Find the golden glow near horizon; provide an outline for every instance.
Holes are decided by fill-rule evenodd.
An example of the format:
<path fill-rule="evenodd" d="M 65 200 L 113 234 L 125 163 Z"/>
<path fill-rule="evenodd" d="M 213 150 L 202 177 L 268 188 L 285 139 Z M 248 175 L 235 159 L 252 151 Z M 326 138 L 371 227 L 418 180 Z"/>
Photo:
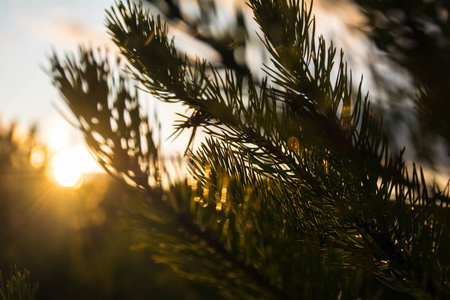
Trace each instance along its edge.
<path fill-rule="evenodd" d="M 60 152 L 56 154 L 51 158 L 49 174 L 51 178 L 55 180 L 60 185 L 66 187 L 76 187 L 81 186 L 83 174 L 90 173 L 98 173 L 103 172 L 102 170 L 91 156 L 86 148 L 82 146 L 76 146 Z"/>

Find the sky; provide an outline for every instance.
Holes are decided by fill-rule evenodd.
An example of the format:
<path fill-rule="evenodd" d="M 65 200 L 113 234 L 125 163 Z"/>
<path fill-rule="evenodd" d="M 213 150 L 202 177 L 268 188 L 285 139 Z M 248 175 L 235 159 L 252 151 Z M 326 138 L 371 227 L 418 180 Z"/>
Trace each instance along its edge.
<path fill-rule="evenodd" d="M 32 125 L 37 123 L 40 140 L 49 145 L 50 149 L 56 152 L 83 144 L 81 133 L 70 125 L 60 113 L 65 107 L 47 72 L 49 68 L 49 57 L 54 51 L 60 55 L 76 52 L 80 45 L 107 48 L 110 53 L 116 52 L 117 48 L 110 40 L 105 25 L 105 9 L 109 9 L 114 4 L 114 0 L 47 0 L 35 1 L 13 0 L 0 0 L 0 67 L 0 125 L 4 128 L 13 122 L 19 124 L 19 131 L 25 132 Z M 147 103 L 153 100 L 146 96 L 144 106 L 157 109 L 160 120 L 175 119 L 175 112 L 184 112 L 180 107 L 168 106 L 161 103 Z M 183 134 L 182 140 L 174 144 L 168 141 L 170 149 L 180 152 L 184 149 L 188 136 Z M 163 137 L 168 137 L 172 131 L 171 124 L 163 124 Z"/>
<path fill-rule="evenodd" d="M 14 0 L 0 0 L 0 82 L 0 125 L 16 122 L 26 129 L 37 121 L 41 140 L 48 144 L 50 148 L 59 151 L 65 148 L 83 145 L 81 134 L 68 123 L 56 108 L 65 108 L 56 88 L 51 83 L 50 76 L 46 73 L 49 68 L 49 57 L 53 51 L 61 55 L 76 51 L 80 44 L 95 47 L 107 47 L 111 53 L 118 50 L 110 40 L 105 25 L 105 10 L 114 5 L 114 0 L 44 0 L 36 1 Z M 337 47 L 352 47 L 352 52 L 361 54 L 351 57 L 351 63 L 355 79 L 365 72 L 364 61 L 371 50 L 370 46 L 355 29 L 349 33 L 353 25 L 361 21 L 361 14 L 345 0 L 335 1 L 330 6 L 330 0 L 315 1 L 317 32 L 323 34 L 329 39 L 333 39 Z M 176 112 L 185 112 L 180 107 L 159 103 L 148 96 L 143 98 L 145 107 L 157 109 L 159 120 L 163 121 L 163 140 L 172 133 L 171 123 L 166 121 L 174 120 Z M 189 132 L 175 142 L 165 141 L 166 148 L 173 152 L 183 152 L 188 142 Z M 370 82 L 370 76 L 365 74 L 366 82 Z"/>
<path fill-rule="evenodd" d="M 79 44 L 98 46 L 106 46 L 110 49 L 116 48 L 110 41 L 104 25 L 105 15 L 105 10 L 115 3 L 110 0 L 46 0 L 36 1 L 14 0 L 0 0 L 0 54 L 0 117 L 4 122 L 13 120 L 27 124 L 31 124 L 40 119 L 58 115 L 53 106 L 60 101 L 56 89 L 51 85 L 49 77 L 44 71 L 49 68 L 48 57 L 54 49 L 59 54 L 76 50 Z"/>
<path fill-rule="evenodd" d="M 40 132 L 43 138 L 48 138 L 52 127 L 62 131 L 70 127 L 54 107 L 63 105 L 56 89 L 51 84 L 50 78 L 46 72 L 49 66 L 49 57 L 53 50 L 61 54 L 65 52 L 75 51 L 79 44 L 86 44 L 95 46 L 112 45 L 104 28 L 104 10 L 111 6 L 112 1 L 106 0 L 97 0 L 93 1 L 83 0 L 47 0 L 35 1 L 13 0 L 0 0 L 0 64 L 0 119 L 4 125 L 14 121 L 26 127 L 38 122 L 41 128 Z M 66 138 L 61 136 L 61 143 L 78 139 L 70 135 L 77 135 L 74 131 L 68 130 Z"/>

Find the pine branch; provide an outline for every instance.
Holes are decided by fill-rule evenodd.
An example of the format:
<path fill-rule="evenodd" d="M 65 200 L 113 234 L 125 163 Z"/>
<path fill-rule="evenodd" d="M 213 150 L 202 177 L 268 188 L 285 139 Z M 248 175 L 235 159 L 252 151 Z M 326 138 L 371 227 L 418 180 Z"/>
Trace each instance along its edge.
<path fill-rule="evenodd" d="M 130 93 L 125 79 L 120 76 L 109 86 L 109 66 L 86 51 L 81 51 L 81 65 L 70 59 L 63 64 L 53 57 L 53 78 L 79 123 L 93 152 L 107 171 L 117 178 L 143 190 L 152 201 L 136 218 L 148 228 L 148 242 L 142 246 L 156 251 L 155 259 L 170 264 L 185 276 L 213 284 L 228 286 L 222 292 L 231 297 L 241 294 L 250 298 L 256 295 L 293 298 L 302 292 L 305 297 L 332 298 L 351 295 L 355 298 L 371 289 L 356 289 L 351 282 L 365 269 L 369 274 L 364 275 L 362 285 L 371 275 L 393 288 L 420 298 L 444 297 L 449 294 L 449 258 L 444 249 L 450 245 L 450 235 L 447 228 L 449 187 L 442 191 L 435 185 L 428 186 L 420 168 L 406 169 L 401 153 L 390 154 L 387 140 L 382 133 L 381 121 L 371 113 L 368 97 L 362 98 L 361 89 L 353 96 L 351 77 L 341 54 L 338 69 L 334 69 L 336 49 L 332 46 L 327 47 L 323 39 L 316 40 L 311 8 L 302 1 L 253 1 L 249 3 L 264 34 L 262 39 L 272 56 L 273 68 L 266 68 L 271 82 L 265 78 L 258 87 L 249 73 L 240 74 L 236 69 L 219 69 L 203 60 L 190 61 L 176 50 L 174 41 L 168 39 L 168 28 L 159 17 L 150 17 L 149 12 L 136 5 L 118 3 L 108 14 L 107 26 L 114 40 L 130 63 L 134 76 L 152 94 L 165 102 L 180 102 L 195 110 L 193 115 L 178 123 L 178 129 L 203 127 L 211 137 L 191 158 L 190 168 L 197 181 L 194 185 L 179 183 L 172 185 L 169 193 L 163 192 L 159 180 L 160 164 L 147 118 L 140 113 L 137 96 Z M 215 278 L 189 272 L 194 254 L 202 259 L 195 262 L 205 271 L 220 270 Z M 175 230 L 181 224 L 183 234 Z M 187 260 L 178 257 L 179 250 Z M 202 251 L 201 240 L 207 247 Z M 160 247 L 159 242 L 170 246 Z"/>
<path fill-rule="evenodd" d="M 382 220 L 384 211 L 390 209 L 391 191 L 400 188 L 409 196 L 409 204 L 399 194 L 394 202 L 407 211 L 410 204 L 417 201 L 412 195 L 423 190 L 424 178 L 413 177 L 413 182 L 404 179 L 408 172 L 404 166 L 401 154 L 392 157 L 388 152 L 387 140 L 382 136 L 380 122 L 372 117 L 367 98 L 363 101 L 360 90 L 354 100 L 351 93 L 351 81 L 348 77 L 345 65 L 341 62 L 335 84 L 330 83 L 335 51 L 333 47 L 327 49 L 324 40 L 320 38 L 316 47 L 311 10 L 303 3 L 268 2 L 263 4 L 252 0 L 251 6 L 265 36 L 265 43 L 273 57 L 273 62 L 277 70 L 268 70 L 275 85 L 285 87 L 287 92 L 270 93 L 270 88 L 262 87 L 260 99 L 250 76 L 243 77 L 228 70 L 223 77 L 211 66 L 212 72 L 208 77 L 204 69 L 205 63 L 197 62 L 194 71 L 186 60 L 170 60 L 169 74 L 180 74 L 189 68 L 189 75 L 181 80 L 177 75 L 170 79 L 164 74 L 152 71 L 145 60 L 134 60 L 141 52 L 149 54 L 154 52 L 151 42 L 143 50 L 131 49 L 117 38 L 116 41 L 137 71 L 136 77 L 145 85 L 148 78 L 159 81 L 163 87 L 159 95 L 164 101 L 164 95 L 168 93 L 181 101 L 217 122 L 203 124 L 210 134 L 233 143 L 239 153 L 248 159 L 244 161 L 266 176 L 277 174 L 291 184 L 301 184 L 305 193 L 310 194 L 318 206 L 325 202 L 335 207 L 343 218 L 338 226 L 348 228 L 341 224 L 353 224 L 354 228 L 367 239 L 373 241 L 375 236 L 366 223 L 374 225 L 373 217 L 367 210 L 375 214 L 375 219 L 383 224 L 374 226 L 390 243 L 377 242 L 367 245 L 378 262 L 387 259 L 397 265 L 403 264 L 401 259 L 397 264 L 399 248 L 391 232 L 396 216 L 387 224 Z M 288 140 L 293 134 L 301 146 L 303 141 L 319 156 L 314 160 L 325 161 L 331 166 L 326 170 L 313 171 L 310 160 L 305 159 L 305 152 L 289 150 Z M 132 28 L 137 24 L 145 24 L 144 12 L 137 10 L 136 14 L 143 17 L 131 18 L 122 13 L 122 22 L 129 25 L 119 29 L 110 20 L 109 27 L 114 36 L 125 36 L 133 34 Z M 150 20 L 146 35 L 164 38 L 166 33 L 153 26 Z M 343 191 L 330 189 L 330 184 L 336 188 L 339 184 L 351 184 L 358 188 L 354 191 Z M 166 51 L 175 57 L 179 57 L 173 44 L 166 44 Z M 332 234 L 337 229 L 330 225 L 328 233 L 338 239 L 343 233 Z M 278 109 L 279 95 L 284 96 L 282 101 L 287 104 Z M 294 124 L 305 133 L 287 129 Z M 254 118 L 250 112 L 256 107 L 260 109 Z M 426 202 L 435 197 L 422 194 Z M 381 179 L 383 188 L 378 190 L 377 181 Z M 402 285 L 400 279 L 394 279 L 400 289 Z M 417 219 L 413 217 L 407 221 L 416 223 Z M 248 87 L 247 94 L 243 93 L 244 86 Z M 408 225 L 406 220 L 400 227 Z M 190 86 L 197 86 L 194 92 Z M 249 102 L 244 104 L 245 96 Z M 396 250 L 391 250 L 394 243 Z"/>
<path fill-rule="evenodd" d="M 149 0 L 147 1 L 163 10 L 166 18 L 170 21 L 171 25 L 177 26 L 181 21 L 185 30 L 192 38 L 207 44 L 215 50 L 221 57 L 220 63 L 227 69 L 232 69 L 241 74 L 250 74 L 250 70 L 246 63 L 237 62 L 235 58 L 235 49 L 239 46 L 245 47 L 245 39 L 248 35 L 248 30 L 245 24 L 243 13 L 237 4 L 235 8 L 237 8 L 235 28 L 218 36 L 211 33 L 210 30 L 205 30 L 205 28 L 210 28 L 217 17 L 217 10 L 215 1 L 200 1 L 199 6 L 201 10 L 201 14 L 200 19 L 192 20 L 181 13 L 180 7 L 171 0 L 165 0 L 166 7 L 155 1 Z M 210 7 L 209 11 L 206 7 Z"/>
<path fill-rule="evenodd" d="M 192 255 L 193 246 L 196 250 L 205 242 L 207 252 L 200 251 L 195 254 L 203 259 L 204 267 L 208 273 L 224 272 L 216 279 L 193 275 L 189 269 L 180 271 L 201 280 L 219 285 L 226 285 L 224 293 L 245 299 L 257 296 L 267 298 L 291 299 L 281 289 L 261 275 L 259 270 L 235 255 L 231 255 L 221 242 L 209 230 L 207 224 L 199 224 L 195 221 L 198 217 L 195 213 L 185 211 L 182 207 L 190 207 L 196 204 L 191 196 L 190 188 L 178 183 L 169 192 L 163 191 L 160 179 L 161 171 L 158 151 L 159 147 L 153 141 L 151 127 L 146 116 L 140 115 L 137 94 L 130 94 L 127 80 L 110 66 L 102 56 L 96 56 L 93 52 L 81 48 L 79 60 L 69 57 L 62 63 L 56 55 L 52 57 L 52 75 L 54 83 L 59 89 L 63 98 L 74 114 L 79 128 L 83 133 L 93 154 L 104 169 L 115 178 L 141 191 L 141 196 L 135 196 L 145 204 L 142 210 L 142 203 L 133 216 L 147 231 L 147 235 L 152 236 L 152 231 L 158 228 L 157 238 L 146 246 L 159 253 L 167 251 L 159 247 L 166 239 L 170 248 L 176 249 L 177 256 L 182 255 L 189 259 Z M 167 261 L 176 269 L 183 268 L 174 257 Z M 236 278 L 242 278 L 238 288 L 234 287 Z M 180 235 L 178 228 L 182 228 L 185 233 Z M 185 189 L 180 194 L 179 189 Z M 124 117 L 129 113 L 131 117 Z M 171 201 L 166 201 L 169 196 Z"/>
<path fill-rule="evenodd" d="M 274 63 L 277 68 L 277 73 L 273 75 L 278 85 L 289 87 L 309 99 L 320 100 L 316 106 L 319 111 L 326 114 L 339 115 L 337 109 L 341 104 L 344 109 L 346 104 L 339 101 L 335 101 L 325 91 L 329 90 L 331 95 L 338 95 L 337 100 L 341 97 L 347 95 L 338 92 L 328 83 L 333 60 L 333 50 L 328 50 L 328 56 L 325 55 L 325 48 L 323 40 L 319 40 L 318 50 L 313 49 L 309 51 L 309 45 L 315 45 L 312 41 L 305 43 L 308 39 L 308 18 L 308 13 L 303 3 L 301 13 L 293 18 L 285 11 L 297 6 L 293 3 L 289 4 L 272 2 L 272 7 L 267 3 L 262 4 L 256 1 L 252 1 L 252 5 L 262 29 L 266 34 L 265 38 L 267 47 L 274 57 Z M 345 144 L 345 137 L 350 136 L 355 146 L 362 145 L 363 156 L 370 161 L 363 170 L 375 166 L 382 178 L 386 171 L 395 172 L 388 177 L 391 184 L 401 186 L 409 193 L 415 190 L 422 193 L 423 201 L 429 202 L 433 197 L 428 197 L 426 184 L 422 173 L 420 178 L 414 177 L 411 183 L 403 178 L 407 173 L 400 156 L 392 163 L 392 158 L 388 158 L 387 143 L 386 139 L 381 139 L 380 126 L 370 115 L 370 111 L 365 109 L 358 111 L 358 107 L 360 100 L 360 91 L 355 104 L 353 116 L 358 116 L 353 123 L 351 134 L 337 135 L 339 140 Z M 273 26 L 267 25 L 277 22 L 284 28 L 294 21 L 298 21 L 294 27 L 298 32 L 294 39 L 277 34 L 272 34 Z M 350 162 L 358 157 L 358 153 L 351 151 Z M 440 195 L 439 189 L 433 187 L 435 195 Z M 396 255 L 388 255 L 394 262 Z M 333 133 L 331 125 L 326 130 Z M 396 201 L 402 202 L 401 197 L 397 197 Z M 392 252 L 387 246 L 386 253 Z M 338 74 L 346 74 L 340 69 Z M 448 204 L 448 198 L 444 197 L 444 201 Z M 381 140 L 381 153 L 378 157 Z M 340 84 L 336 83 L 335 87 L 340 88 Z M 388 166 L 395 167 L 389 171 Z M 326 140 L 333 142 L 332 137 Z M 434 287 L 428 290 L 433 293 Z M 328 58 L 328 66 L 324 63 Z M 362 116 L 360 123 L 358 114 Z M 412 204 L 416 200 L 410 198 Z M 412 174 L 416 174 L 415 167 Z M 345 113 L 341 110 L 340 116 Z M 390 196 L 384 199 L 390 200 Z M 382 157 L 385 151 L 385 158 Z M 439 203 L 434 201 L 434 205 Z M 383 166 L 382 170 L 379 166 Z"/>

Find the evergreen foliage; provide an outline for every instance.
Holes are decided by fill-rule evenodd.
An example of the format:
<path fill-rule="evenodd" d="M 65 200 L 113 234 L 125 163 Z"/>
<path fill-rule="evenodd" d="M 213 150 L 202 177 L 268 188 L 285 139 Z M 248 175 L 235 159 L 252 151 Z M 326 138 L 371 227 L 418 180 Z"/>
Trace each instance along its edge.
<path fill-rule="evenodd" d="M 5 282 L 2 275 L 0 270 L 0 299 L 5 300 L 30 300 L 34 299 L 38 289 L 38 284 L 32 284 L 30 277 L 30 272 L 26 269 L 22 272 L 17 270 L 16 266 L 11 267 L 10 274 L 9 278 Z"/>
<path fill-rule="evenodd" d="M 81 48 L 79 55 L 62 59 L 55 55 L 51 59 L 51 74 L 54 83 L 77 120 L 76 125 L 84 134 L 91 151 L 108 173 L 137 190 L 133 219 L 142 232 L 142 242 L 134 249 L 150 249 L 155 261 L 167 264 L 184 276 L 216 287 L 223 297 L 234 299 L 292 299 L 296 298 L 327 299 L 375 298 L 384 294 L 379 284 L 420 299 L 444 299 L 450 297 L 449 216 L 448 212 L 449 190 L 428 182 L 419 166 L 407 169 L 402 151 L 393 153 L 383 132 L 381 117 L 371 110 L 369 98 L 354 86 L 342 53 L 316 35 L 311 6 L 302 1 L 250 0 L 249 5 L 262 32 L 261 38 L 271 57 L 272 67 L 264 67 L 268 77 L 254 79 L 248 67 L 228 58 L 220 43 L 214 44 L 211 36 L 201 36 L 221 53 L 223 65 L 212 64 L 204 59 L 190 59 L 176 48 L 176 39 L 169 38 L 169 28 L 160 16 L 154 16 L 140 5 L 119 2 L 108 12 L 107 25 L 113 39 L 128 62 L 131 74 L 146 90 L 161 101 L 182 103 L 193 112 L 175 124 L 177 131 L 202 128 L 209 136 L 195 152 L 188 147 L 189 169 L 194 179 L 175 179 L 164 189 L 161 179 L 166 173 L 160 154 L 160 143 L 155 142 L 154 125 L 140 108 L 138 97 L 126 76 L 109 63 L 101 53 Z M 182 17 L 171 0 L 167 1 L 170 15 Z"/>

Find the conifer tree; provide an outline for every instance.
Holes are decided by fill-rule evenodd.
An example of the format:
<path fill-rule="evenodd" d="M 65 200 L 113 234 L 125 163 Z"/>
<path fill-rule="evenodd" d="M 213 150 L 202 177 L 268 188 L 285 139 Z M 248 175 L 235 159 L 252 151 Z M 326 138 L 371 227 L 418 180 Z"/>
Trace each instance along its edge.
<path fill-rule="evenodd" d="M 199 58 L 192 59 L 176 47 L 176 37 L 171 40 L 167 20 L 184 18 L 176 4 L 167 0 L 166 21 L 139 5 L 119 2 L 107 12 L 107 28 L 126 59 L 131 79 L 100 52 L 81 48 L 78 54 L 63 59 L 55 55 L 51 59 L 51 78 L 76 119 L 75 124 L 83 133 L 92 153 L 107 172 L 133 189 L 135 201 L 132 219 L 141 231 L 142 242 L 133 249 L 149 249 L 155 261 L 168 264 L 181 275 L 215 287 L 223 297 L 231 299 L 367 299 L 387 296 L 382 289 L 392 290 L 421 299 L 445 299 L 450 297 L 449 216 L 449 186 L 441 187 L 425 178 L 422 169 L 415 165 L 407 169 L 402 151 L 391 151 L 380 117 L 371 108 L 369 98 L 359 88 L 355 88 L 343 54 L 317 34 L 310 4 L 296 0 L 249 0 L 248 4 L 261 31 L 261 39 L 270 56 L 272 66 L 264 66 L 267 76 L 255 79 L 247 65 L 237 62 L 224 41 L 198 30 L 196 36 L 216 49 L 222 59 L 222 65 Z M 160 101 L 184 104 L 192 113 L 175 124 L 177 131 L 202 129 L 208 136 L 198 149 L 186 151 L 192 178 L 172 179 L 167 189 L 160 179 L 167 175 L 156 136 L 158 127 L 140 107 L 138 94 L 133 87 L 133 79 Z M 232 42 L 243 43 L 237 35 L 228 35 Z M 237 22 L 242 35 L 249 29 Z M 192 31 L 201 28 L 190 22 Z"/>

